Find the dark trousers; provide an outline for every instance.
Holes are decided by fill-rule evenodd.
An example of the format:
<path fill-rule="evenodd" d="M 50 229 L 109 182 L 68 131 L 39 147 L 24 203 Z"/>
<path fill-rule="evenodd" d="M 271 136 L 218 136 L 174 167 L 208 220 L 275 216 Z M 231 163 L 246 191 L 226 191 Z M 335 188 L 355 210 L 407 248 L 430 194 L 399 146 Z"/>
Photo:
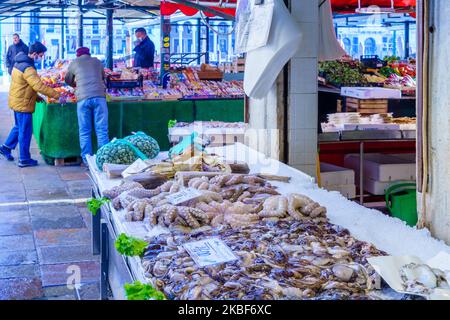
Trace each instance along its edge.
<path fill-rule="evenodd" d="M 30 147 L 32 135 L 32 113 L 28 113 L 18 112 L 14 112 L 15 121 L 15 125 L 12 129 L 4 145 L 10 149 L 15 149 L 18 143 L 19 145 L 19 160 L 22 161 L 31 160 Z"/>

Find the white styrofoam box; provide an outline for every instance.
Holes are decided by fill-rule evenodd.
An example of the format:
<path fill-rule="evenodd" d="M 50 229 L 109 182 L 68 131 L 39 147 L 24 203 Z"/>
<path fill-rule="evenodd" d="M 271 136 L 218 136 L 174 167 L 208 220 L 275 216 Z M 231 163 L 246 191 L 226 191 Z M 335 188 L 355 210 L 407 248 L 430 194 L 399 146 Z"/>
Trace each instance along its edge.
<path fill-rule="evenodd" d="M 373 153 L 364 155 L 363 173 L 365 178 L 370 178 L 374 180 L 388 182 L 388 181 L 407 180 L 416 180 L 416 167 L 414 163 L 409 163 L 406 161 L 399 158 L 383 154 Z M 360 161 L 360 154 L 347 154 L 344 159 L 344 167 L 353 169 L 355 172 L 355 177 L 358 184 L 359 179 Z"/>
<path fill-rule="evenodd" d="M 344 196 L 349 199 L 353 199 L 356 198 L 356 187 L 354 184 L 350 184 L 348 185 L 334 185 L 324 186 L 323 188 L 329 191 L 337 191 L 341 193 Z"/>
<path fill-rule="evenodd" d="M 313 129 L 317 130 L 318 106 L 318 97 L 317 93 L 315 94 L 290 94 L 289 119 L 289 129 Z"/>
<path fill-rule="evenodd" d="M 385 195 L 385 191 L 392 185 L 399 182 L 406 183 L 413 183 L 416 181 L 412 180 L 393 181 L 385 182 L 379 181 L 368 178 L 364 178 L 364 190 L 374 195 Z"/>
<path fill-rule="evenodd" d="M 399 158 L 407 162 L 408 163 L 416 163 L 416 154 L 414 153 L 410 153 L 408 154 L 392 154 L 393 157 Z"/>
<path fill-rule="evenodd" d="M 291 62 L 291 80 L 290 78 L 291 93 L 297 94 L 308 93 L 317 93 L 318 84 L 317 83 L 318 58 L 292 58 L 290 64 Z"/>
<path fill-rule="evenodd" d="M 320 164 L 321 180 L 321 184 L 325 189 L 327 186 L 340 185 L 349 185 L 355 183 L 355 172 L 351 169 L 346 168 L 322 162 Z"/>
<path fill-rule="evenodd" d="M 399 99 L 402 97 L 401 90 L 397 89 L 382 88 L 374 87 L 341 87 L 341 95 L 355 98 L 360 99 Z"/>
<path fill-rule="evenodd" d="M 336 125 L 336 127 L 341 128 L 345 131 L 360 130 L 368 131 L 369 130 L 400 130 L 400 126 L 397 124 L 343 124 L 341 125 Z"/>

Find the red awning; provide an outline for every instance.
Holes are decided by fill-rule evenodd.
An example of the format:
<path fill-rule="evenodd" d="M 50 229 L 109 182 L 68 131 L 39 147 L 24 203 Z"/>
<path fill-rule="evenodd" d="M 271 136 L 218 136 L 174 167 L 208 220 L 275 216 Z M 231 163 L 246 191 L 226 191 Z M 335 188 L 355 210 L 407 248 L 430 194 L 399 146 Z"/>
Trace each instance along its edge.
<path fill-rule="evenodd" d="M 333 11 L 341 13 L 354 13 L 356 8 L 358 8 L 358 0 L 331 0 L 333 9 Z M 409 11 L 416 6 L 416 0 L 394 0 L 394 4 L 395 8 L 401 11 L 404 10 Z M 361 0 L 361 7 L 367 7 L 372 5 L 376 5 L 380 7 L 391 7 L 391 0 Z"/>
<path fill-rule="evenodd" d="M 160 7 L 161 15 L 166 16 L 171 15 L 180 10 L 184 15 L 188 16 L 192 16 L 198 13 L 198 10 L 194 8 L 185 5 L 169 2 L 162 1 Z M 210 6 L 214 9 L 230 15 L 234 16 L 236 12 L 236 8 L 222 8 Z M 217 3 L 217 0 L 200 0 L 203 2 L 212 2 Z M 205 12 L 203 13 L 207 16 L 211 17 L 215 15 Z M 236 3 L 238 0 L 229 0 L 228 3 Z"/>
<path fill-rule="evenodd" d="M 180 10 L 185 16 L 192 16 L 198 13 L 197 9 L 184 5 L 170 2 L 162 1 L 160 7 L 161 15 L 166 16 L 171 15 Z M 358 0 L 331 0 L 333 9 L 334 12 L 341 13 L 355 13 L 355 9 L 358 8 Z M 397 10 L 404 12 L 411 12 L 416 5 L 416 0 L 394 0 L 394 5 Z M 391 0 L 361 0 L 361 6 L 364 7 L 375 5 L 382 7 L 391 7 Z M 236 12 L 236 8 L 222 8 L 210 6 L 212 8 L 234 16 Z M 201 2 L 208 2 L 217 3 L 217 0 L 201 0 Z M 238 0 L 229 0 L 228 3 L 236 3 Z M 207 17 L 212 17 L 213 15 L 209 13 L 204 13 Z"/>

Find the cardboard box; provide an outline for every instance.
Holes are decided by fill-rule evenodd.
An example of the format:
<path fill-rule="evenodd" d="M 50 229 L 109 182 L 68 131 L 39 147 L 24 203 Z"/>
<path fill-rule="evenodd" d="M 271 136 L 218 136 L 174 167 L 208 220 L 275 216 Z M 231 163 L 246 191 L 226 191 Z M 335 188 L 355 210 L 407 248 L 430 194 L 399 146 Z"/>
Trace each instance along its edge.
<path fill-rule="evenodd" d="M 363 170 L 364 178 L 369 178 L 376 181 L 381 181 L 385 182 L 403 180 L 416 180 L 416 165 L 405 160 L 390 155 L 378 154 L 365 154 L 364 159 Z M 344 159 L 344 166 L 354 170 L 357 184 L 359 180 L 360 160 L 359 154 L 347 154 Z"/>

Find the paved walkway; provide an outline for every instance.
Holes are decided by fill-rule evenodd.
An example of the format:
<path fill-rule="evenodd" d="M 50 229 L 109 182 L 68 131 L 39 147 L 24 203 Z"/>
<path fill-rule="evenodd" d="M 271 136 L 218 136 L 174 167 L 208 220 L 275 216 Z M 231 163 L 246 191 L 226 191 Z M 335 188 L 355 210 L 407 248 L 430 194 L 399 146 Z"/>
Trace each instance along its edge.
<path fill-rule="evenodd" d="M 91 254 L 90 213 L 85 207 L 84 200 L 90 197 L 90 185 L 85 169 L 78 167 L 57 167 L 45 165 L 34 140 L 31 151 L 33 157 L 39 161 L 40 166 L 32 168 L 19 168 L 13 163 L 0 158 L 0 300 L 17 299 L 99 299 L 99 258 Z M 7 92 L 0 92 L 0 143 L 4 142 L 13 122 L 12 113 L 7 107 Z M 72 290 L 67 287 L 68 280 L 73 278 L 74 270 L 81 270 L 81 290 Z M 17 152 L 12 153 L 17 159 Z M 68 204 L 73 200 L 76 204 Z"/>

